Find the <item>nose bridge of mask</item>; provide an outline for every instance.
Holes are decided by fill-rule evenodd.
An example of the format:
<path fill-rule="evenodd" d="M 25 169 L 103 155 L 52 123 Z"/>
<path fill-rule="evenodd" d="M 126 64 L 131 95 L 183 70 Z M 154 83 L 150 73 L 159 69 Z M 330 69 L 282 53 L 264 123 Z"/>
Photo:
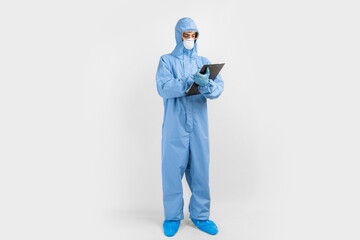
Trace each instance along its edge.
<path fill-rule="evenodd" d="M 183 38 L 183 41 L 195 41 L 197 39 L 195 38 Z"/>

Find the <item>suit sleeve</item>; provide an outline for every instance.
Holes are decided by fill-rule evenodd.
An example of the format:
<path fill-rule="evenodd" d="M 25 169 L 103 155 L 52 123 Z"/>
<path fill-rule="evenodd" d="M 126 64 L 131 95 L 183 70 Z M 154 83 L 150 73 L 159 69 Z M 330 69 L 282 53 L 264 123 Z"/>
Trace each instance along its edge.
<path fill-rule="evenodd" d="M 218 74 L 216 78 L 214 80 L 210 79 L 208 84 L 204 86 L 198 86 L 199 92 L 204 96 L 207 98 L 211 99 L 215 99 L 219 97 L 223 91 L 224 87 L 224 83 L 222 78 L 220 74 Z M 206 64 L 211 64 L 211 62 L 206 58 L 204 58 L 206 62 Z"/>
<path fill-rule="evenodd" d="M 160 60 L 157 71 L 156 75 L 156 79 L 157 89 L 160 96 L 164 98 L 173 98 L 186 96 L 186 91 L 193 81 L 193 75 L 191 75 L 184 77 L 178 78 L 174 78 L 171 69 L 169 65 L 163 57 L 161 57 Z"/>

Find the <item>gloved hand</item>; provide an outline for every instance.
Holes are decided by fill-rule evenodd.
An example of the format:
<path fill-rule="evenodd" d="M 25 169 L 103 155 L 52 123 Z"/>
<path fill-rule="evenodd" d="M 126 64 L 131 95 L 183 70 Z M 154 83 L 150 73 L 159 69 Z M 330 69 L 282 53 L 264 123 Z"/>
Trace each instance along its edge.
<path fill-rule="evenodd" d="M 200 86 L 204 86 L 208 84 L 209 82 L 210 71 L 208 67 L 207 66 L 206 73 L 204 74 L 199 73 L 199 72 L 194 75 L 194 82 Z"/>

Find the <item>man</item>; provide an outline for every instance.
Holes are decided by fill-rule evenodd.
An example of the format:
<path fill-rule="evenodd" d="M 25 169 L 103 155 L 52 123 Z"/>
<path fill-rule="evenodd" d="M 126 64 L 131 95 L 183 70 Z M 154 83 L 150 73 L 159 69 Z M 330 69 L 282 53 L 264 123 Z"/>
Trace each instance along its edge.
<path fill-rule="evenodd" d="M 187 182 L 192 193 L 189 206 L 190 217 L 193 223 L 201 230 L 211 234 L 216 234 L 218 230 L 214 222 L 209 220 L 210 210 L 209 175 L 209 149 L 207 107 L 207 99 L 214 99 L 220 96 L 223 91 L 224 84 L 220 75 L 214 80 L 209 79 L 209 68 L 205 75 L 198 72 L 204 64 L 211 64 L 207 58 L 197 55 L 197 40 L 199 36 L 199 32 L 193 20 L 189 18 L 182 18 L 177 23 L 175 29 L 176 46 L 172 53 L 161 56 L 156 75 L 157 92 L 163 98 L 164 108 L 164 115 L 162 129 L 162 172 L 163 200 L 165 219 L 163 224 L 164 234 L 172 237 L 178 230 L 180 222 L 183 218 L 183 199 L 182 178 L 185 172 Z M 190 96 L 186 96 L 186 91 L 193 82 L 197 83 L 200 94 Z"/>

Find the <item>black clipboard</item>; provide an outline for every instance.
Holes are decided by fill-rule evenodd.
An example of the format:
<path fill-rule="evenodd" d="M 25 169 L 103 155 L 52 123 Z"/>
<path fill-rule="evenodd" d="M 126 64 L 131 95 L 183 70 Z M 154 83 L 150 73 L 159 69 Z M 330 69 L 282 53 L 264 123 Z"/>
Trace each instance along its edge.
<path fill-rule="evenodd" d="M 199 72 L 202 74 L 205 74 L 206 72 L 206 68 L 208 67 L 210 71 L 210 74 L 209 79 L 210 79 L 214 80 L 217 76 L 225 64 L 226 63 L 223 63 L 219 64 L 215 64 L 203 65 L 203 66 Z M 200 94 L 199 90 L 198 89 L 198 84 L 197 84 L 194 82 L 186 91 L 186 96 L 197 95 L 195 94 Z"/>

